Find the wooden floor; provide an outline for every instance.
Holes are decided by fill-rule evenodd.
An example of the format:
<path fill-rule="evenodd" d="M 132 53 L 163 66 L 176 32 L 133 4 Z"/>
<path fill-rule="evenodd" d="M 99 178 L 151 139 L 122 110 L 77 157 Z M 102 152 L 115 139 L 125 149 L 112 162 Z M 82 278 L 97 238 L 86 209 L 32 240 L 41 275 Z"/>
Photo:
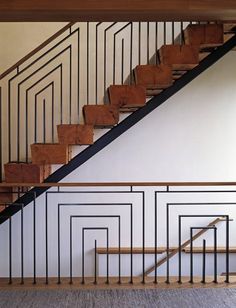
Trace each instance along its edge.
<path fill-rule="evenodd" d="M 225 283 L 224 281 L 225 277 L 219 276 L 218 279 L 219 283 L 212 283 L 213 277 L 207 277 L 205 284 L 201 283 L 201 278 L 197 277 L 194 278 L 194 283 L 192 284 L 189 283 L 189 277 L 182 277 L 182 284 L 177 283 L 177 277 L 171 277 L 169 285 L 165 281 L 165 277 L 158 277 L 158 284 L 153 283 L 153 278 L 146 278 L 146 283 L 144 284 L 141 282 L 139 277 L 135 277 L 132 285 L 129 281 L 129 278 L 125 277 L 122 277 L 122 283 L 118 284 L 118 277 L 111 277 L 108 285 L 105 278 L 99 278 L 96 286 L 93 281 L 93 278 L 89 277 L 85 279 L 85 284 L 82 284 L 80 278 L 73 278 L 73 284 L 70 284 L 68 278 L 61 278 L 61 284 L 57 284 L 57 278 L 49 278 L 49 284 L 45 284 L 45 278 L 38 278 L 36 284 L 33 284 L 32 278 L 27 278 L 24 280 L 24 284 L 20 284 L 20 279 L 14 279 L 11 285 L 8 284 L 8 279 L 4 278 L 0 278 L 0 290 L 10 290 L 17 289 L 26 290 L 33 289 L 31 290 L 44 289 L 52 289 L 56 290 L 63 289 L 79 289 L 83 290 L 90 289 L 136 289 L 174 289 L 197 288 L 236 288 L 236 276 L 230 276 L 230 283 Z"/>

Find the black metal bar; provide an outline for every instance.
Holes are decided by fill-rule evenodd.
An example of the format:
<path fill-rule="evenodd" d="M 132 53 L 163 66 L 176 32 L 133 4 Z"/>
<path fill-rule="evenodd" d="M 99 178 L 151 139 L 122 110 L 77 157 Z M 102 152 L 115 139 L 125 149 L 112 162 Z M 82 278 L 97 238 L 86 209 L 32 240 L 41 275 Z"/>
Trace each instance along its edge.
<path fill-rule="evenodd" d="M 149 39 L 150 41 L 150 25 L 148 21 L 147 24 L 147 64 L 149 64 L 149 60 L 150 56 L 149 54 L 150 44 Z"/>
<path fill-rule="evenodd" d="M 20 160 L 20 122 L 21 118 L 20 116 L 21 112 L 20 105 L 20 88 L 18 84 L 17 93 L 17 99 L 18 97 L 17 102 L 17 162 L 21 161 Z"/>
<path fill-rule="evenodd" d="M 139 26 L 138 35 L 139 33 L 138 40 L 138 45 L 139 43 L 138 48 L 138 52 L 139 50 L 138 57 L 138 63 L 140 66 L 141 62 L 141 25 L 142 27 L 141 22 L 139 22 Z"/>
<path fill-rule="evenodd" d="M 217 228 L 214 228 L 214 278 L 213 282 L 216 283 L 217 283 Z"/>
<path fill-rule="evenodd" d="M 45 259 L 46 257 L 45 261 L 45 265 L 46 279 L 46 284 L 48 284 L 48 202 L 47 198 L 48 194 L 46 191 L 45 198 Z"/>
<path fill-rule="evenodd" d="M 46 143 L 46 102 L 44 98 L 43 103 L 43 143 Z"/>
<path fill-rule="evenodd" d="M 169 276 L 169 205 L 167 202 L 166 209 L 166 283 L 168 284 L 170 283 Z"/>
<path fill-rule="evenodd" d="M 101 22 L 100 22 L 96 24 L 96 31 L 95 46 L 96 50 L 95 48 L 95 64 L 96 62 L 95 67 L 95 101 L 97 105 L 98 103 L 98 28 L 101 24 Z M 114 74 L 113 76 L 113 81 L 114 79 Z M 114 73 L 114 68 L 113 71 Z M 114 63 L 114 60 L 113 61 Z"/>
<path fill-rule="evenodd" d="M 109 284 L 109 237 L 108 228 L 106 229 L 107 237 L 107 254 L 106 252 L 107 260 L 107 276 L 106 283 Z"/>
<path fill-rule="evenodd" d="M 72 218 L 70 215 L 70 284 L 74 283 L 73 282 L 73 274 L 72 259 Z M 59 210 L 59 206 L 58 209 L 58 215 L 60 211 Z"/>
<path fill-rule="evenodd" d="M 33 284 L 36 284 L 36 196 L 34 192 L 33 210 Z"/>
<path fill-rule="evenodd" d="M 60 262 L 61 258 L 60 257 L 60 207 L 58 207 L 58 232 L 57 230 L 58 234 L 57 233 L 58 237 L 58 284 L 62 283 L 61 282 L 61 277 Z M 70 244 L 71 242 L 71 233 L 70 235 Z"/>
<path fill-rule="evenodd" d="M 119 248 L 118 261 L 119 265 L 118 266 L 118 273 L 119 271 L 118 275 L 119 275 L 118 283 L 121 284 L 121 220 L 119 216 L 118 229 L 118 244 Z"/>
<path fill-rule="evenodd" d="M 172 22 L 172 44 L 176 43 L 175 42 L 175 22 Z"/>
<path fill-rule="evenodd" d="M 166 45 L 166 22 L 164 22 L 164 45 Z"/>
<path fill-rule="evenodd" d="M 24 284 L 24 222 L 23 207 L 22 205 L 21 212 L 21 284 Z"/>
<path fill-rule="evenodd" d="M 231 282 L 229 280 L 229 215 L 226 215 L 226 277 L 225 282 L 227 283 Z"/>
<path fill-rule="evenodd" d="M 155 195 L 154 212 L 154 229 L 155 234 L 154 238 L 155 244 L 155 264 L 157 264 L 157 194 L 155 191 Z M 155 267 L 155 276 L 154 283 L 157 283 L 157 267 Z"/>
<path fill-rule="evenodd" d="M 78 46 L 77 44 L 78 52 L 78 56 L 77 60 L 78 58 L 77 69 L 77 110 L 78 108 L 77 112 L 78 118 L 79 120 L 80 112 L 80 30 L 78 27 Z"/>
<path fill-rule="evenodd" d="M 82 228 L 82 279 L 81 283 L 83 284 L 85 283 L 84 270 L 84 230 L 86 229 Z"/>
<path fill-rule="evenodd" d="M 10 79 L 8 82 L 8 160 L 11 161 L 11 88 Z"/>
<path fill-rule="evenodd" d="M 205 285 L 206 279 L 206 241 L 204 238 L 203 243 L 203 247 L 202 262 L 202 283 L 204 283 Z"/>
<path fill-rule="evenodd" d="M 158 62 L 158 22 L 156 22 L 155 25 L 155 63 L 157 66 Z"/>
<path fill-rule="evenodd" d="M 12 284 L 12 219 L 10 216 L 9 221 L 9 284 Z"/>
<path fill-rule="evenodd" d="M 142 196 L 142 230 L 143 228 L 142 233 L 143 233 L 142 236 L 142 243 L 143 241 L 142 246 L 143 246 L 142 249 L 142 260 L 143 266 L 142 264 L 143 270 L 143 274 L 142 283 L 146 284 L 145 283 L 145 196 L 143 191 Z"/>
<path fill-rule="evenodd" d="M 124 82 L 124 39 L 122 39 L 122 43 L 121 54 L 121 83 L 123 86 Z"/>
<path fill-rule="evenodd" d="M 193 228 L 190 228 L 190 281 L 188 282 L 193 283 Z"/>
<path fill-rule="evenodd" d="M 54 121 L 55 121 L 54 116 L 54 81 L 52 84 L 52 128 L 51 126 L 52 134 L 52 141 L 54 144 L 54 124 L 55 126 Z"/>
<path fill-rule="evenodd" d="M 131 248 L 130 263 L 131 261 L 130 266 L 130 283 L 133 284 L 133 205 L 131 205 L 130 210 L 130 238 Z"/>
<path fill-rule="evenodd" d="M 89 45 L 90 47 L 89 40 L 89 22 L 87 22 L 87 106 L 89 103 L 89 69 L 90 71 L 89 63 L 90 65 L 89 60 Z"/>
<path fill-rule="evenodd" d="M 95 250 L 94 266 L 94 284 L 97 284 L 97 240 L 95 240 L 95 247 L 94 252 Z"/>
<path fill-rule="evenodd" d="M 181 218 L 179 215 L 178 220 L 178 245 L 179 251 L 178 255 L 179 260 L 178 265 L 179 263 L 179 272 L 178 276 L 179 274 L 178 283 L 180 283 L 181 285 L 182 281 L 182 251 L 181 246 L 182 242 L 181 229 Z"/>
<path fill-rule="evenodd" d="M 69 124 L 73 123 L 72 122 L 72 50 L 70 47 L 69 67 Z"/>
<path fill-rule="evenodd" d="M 131 23 L 130 32 L 130 72 L 129 83 L 131 86 L 132 82 L 132 72 L 133 66 L 132 68 L 133 52 L 133 23 Z"/>
<path fill-rule="evenodd" d="M 0 86 L 0 182 L 2 182 L 2 162 L 3 164 L 2 157 L 2 89 Z"/>

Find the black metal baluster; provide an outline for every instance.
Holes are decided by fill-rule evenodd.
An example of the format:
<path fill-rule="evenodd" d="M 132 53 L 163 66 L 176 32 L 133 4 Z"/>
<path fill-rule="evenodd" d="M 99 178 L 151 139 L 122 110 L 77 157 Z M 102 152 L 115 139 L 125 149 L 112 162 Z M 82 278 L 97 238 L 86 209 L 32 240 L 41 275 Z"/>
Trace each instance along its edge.
<path fill-rule="evenodd" d="M 84 272 L 84 230 L 86 229 L 82 228 L 82 282 L 80 283 L 84 284 L 85 283 Z"/>
<path fill-rule="evenodd" d="M 34 125 L 35 123 L 34 132 L 34 142 L 37 143 L 37 96 L 35 96 L 35 100 L 34 104 L 35 102 L 34 108 L 35 106 L 34 111 Z"/>
<path fill-rule="evenodd" d="M 26 138 L 25 151 L 26 162 L 28 163 L 28 129 L 29 131 L 28 124 L 28 93 L 27 91 L 26 98 L 26 102 L 25 117 L 25 134 Z"/>
<path fill-rule="evenodd" d="M 62 69 L 60 72 L 60 113 L 61 111 L 60 118 L 60 124 L 64 123 L 63 122 L 63 80 Z"/>
<path fill-rule="evenodd" d="M 47 195 L 48 195 L 46 191 L 45 200 L 45 259 L 46 257 L 45 264 L 46 280 L 46 284 L 48 284 L 48 206 Z"/>
<path fill-rule="evenodd" d="M 34 194 L 33 209 L 33 284 L 36 284 L 36 197 L 37 197 L 35 192 L 32 194 Z"/>
<path fill-rule="evenodd" d="M 0 86 L 0 182 L 2 182 L 2 89 Z"/>
<path fill-rule="evenodd" d="M 213 282 L 216 283 L 217 283 L 217 229 L 215 226 L 214 231 L 214 278 Z"/>
<path fill-rule="evenodd" d="M 62 283 L 61 282 L 61 278 L 60 263 L 60 208 L 58 205 L 58 284 Z"/>
<path fill-rule="evenodd" d="M 130 267 L 131 265 L 130 272 L 130 283 L 133 284 L 133 205 L 131 205 L 130 208 L 130 236 L 131 248 L 130 263 L 131 261 Z"/>
<path fill-rule="evenodd" d="M 142 283 L 146 284 L 145 283 L 145 200 L 144 191 L 142 194 L 142 215 L 143 220 L 142 222 L 143 228 L 142 232 L 143 231 L 142 239 L 143 241 L 142 254 L 143 270 L 143 274 Z"/>
<path fill-rule="evenodd" d="M 18 84 L 17 91 L 17 162 L 20 162 L 20 122 L 21 118 L 20 113 L 21 115 L 20 102 L 20 87 Z"/>
<path fill-rule="evenodd" d="M 139 26 L 138 35 L 139 33 L 138 40 L 138 45 L 139 43 L 138 47 L 139 45 L 138 50 L 139 50 L 138 57 L 138 63 L 140 66 L 141 62 L 141 22 L 139 22 Z"/>
<path fill-rule="evenodd" d="M 122 43 L 121 54 L 121 83 L 123 86 L 124 82 L 124 39 L 122 39 Z"/>
<path fill-rule="evenodd" d="M 10 163 L 11 159 L 11 88 L 10 79 L 8 82 L 8 160 Z"/>
<path fill-rule="evenodd" d="M 89 60 L 89 22 L 87 22 L 87 106 L 89 103 L 89 69 L 90 71 L 89 63 L 90 65 Z"/>
<path fill-rule="evenodd" d="M 164 22 L 164 45 L 166 45 L 166 22 Z"/>
<path fill-rule="evenodd" d="M 157 264 L 157 194 L 155 191 L 155 196 L 154 213 L 154 229 L 155 234 L 154 238 L 155 244 L 155 254 L 154 261 L 155 263 L 153 264 Z M 155 276 L 154 283 L 157 283 L 157 268 L 155 265 Z"/>
<path fill-rule="evenodd" d="M 149 54 L 150 44 L 149 40 L 150 38 L 150 25 L 148 21 L 147 24 L 147 64 L 149 64 L 149 60 L 150 56 Z"/>
<path fill-rule="evenodd" d="M 52 82 L 52 128 L 51 126 L 52 132 L 52 143 L 54 143 L 54 124 L 55 126 L 54 120 L 55 122 L 54 115 L 54 82 Z"/>
<path fill-rule="evenodd" d="M 131 86 L 132 82 L 132 68 L 133 52 L 133 23 L 131 23 L 130 32 L 130 74 L 129 83 Z"/>
<path fill-rule="evenodd" d="M 95 240 L 95 250 L 94 265 L 94 284 L 97 284 L 97 240 Z"/>
<path fill-rule="evenodd" d="M 118 239 L 119 251 L 118 260 L 119 274 L 119 278 L 118 283 L 121 284 L 121 220 L 119 216 L 118 221 Z"/>
<path fill-rule="evenodd" d="M 72 240 L 72 218 L 70 215 L 70 284 L 74 283 L 73 282 L 73 268 L 72 261 L 73 263 L 72 256 L 72 243 L 73 245 Z"/>
<path fill-rule="evenodd" d="M 80 30 L 78 27 L 78 46 L 77 44 L 78 51 L 78 55 L 77 72 L 77 89 L 78 87 L 77 92 L 77 97 L 78 95 L 77 103 L 77 107 L 78 119 L 79 121 L 80 111 Z"/>
<path fill-rule="evenodd" d="M 180 44 L 183 45 L 184 43 L 184 34 L 183 23 L 181 20 L 180 29 L 181 27 L 180 40 Z"/>
<path fill-rule="evenodd" d="M 179 253 L 179 274 L 178 283 L 182 283 L 182 251 L 181 246 L 182 242 L 181 229 L 182 227 L 181 222 L 181 218 L 179 215 L 178 220 L 178 224 L 179 228 L 178 233 L 179 240 L 178 245 L 179 251 L 178 255 Z"/>
<path fill-rule="evenodd" d="M 158 62 L 158 22 L 156 22 L 155 25 L 155 63 L 157 66 Z"/>
<path fill-rule="evenodd" d="M 170 283 L 169 278 L 169 204 L 167 204 L 166 209 L 166 283 L 168 284 Z"/>
<path fill-rule="evenodd" d="M 176 43 L 175 42 L 175 22 L 172 22 L 172 44 Z"/>
<path fill-rule="evenodd" d="M 43 99 L 43 143 L 46 143 L 46 101 L 47 100 Z"/>
<path fill-rule="evenodd" d="M 229 215 L 226 215 L 226 277 L 225 282 L 227 283 L 231 282 L 229 280 Z"/>
<path fill-rule="evenodd" d="M 106 252 L 107 258 L 107 278 L 106 283 L 109 284 L 109 235 L 108 228 L 106 228 L 107 238 L 107 254 Z"/>
<path fill-rule="evenodd" d="M 73 123 L 72 122 L 72 50 L 70 47 L 69 67 L 69 124 Z"/>
<path fill-rule="evenodd" d="M 22 204 L 21 211 L 21 284 L 24 284 L 24 223 L 23 206 Z"/>
<path fill-rule="evenodd" d="M 190 281 L 188 282 L 193 283 L 193 228 L 190 228 Z"/>
<path fill-rule="evenodd" d="M 12 284 L 12 219 L 10 216 L 9 221 L 9 284 Z"/>
<path fill-rule="evenodd" d="M 202 280 L 201 282 L 205 284 L 206 282 L 206 241 L 204 238 L 203 242 L 203 246 L 202 261 Z"/>

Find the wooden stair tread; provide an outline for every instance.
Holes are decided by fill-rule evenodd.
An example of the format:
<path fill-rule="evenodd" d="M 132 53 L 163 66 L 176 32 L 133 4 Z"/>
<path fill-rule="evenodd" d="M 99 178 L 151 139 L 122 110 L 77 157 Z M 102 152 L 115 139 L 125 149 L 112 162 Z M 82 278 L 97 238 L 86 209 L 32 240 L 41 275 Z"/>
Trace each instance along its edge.
<path fill-rule="evenodd" d="M 108 249 L 108 253 L 111 254 L 119 254 L 119 248 L 117 247 L 111 247 Z M 129 247 L 121 247 L 120 252 L 122 254 L 131 254 L 131 248 Z M 145 247 L 145 254 L 155 254 L 155 247 Z M 143 248 L 141 247 L 133 247 L 133 254 L 142 254 L 143 252 Z M 98 249 L 97 247 L 97 253 L 100 254 L 107 254 L 107 248 L 103 247 L 99 247 Z M 160 254 L 164 253 L 166 250 L 166 248 L 164 247 L 158 247 L 157 249 L 157 253 Z M 171 251 L 177 248 L 175 247 L 171 247 L 170 250 Z"/>
<path fill-rule="evenodd" d="M 203 253 L 203 248 L 201 247 L 193 247 L 193 253 Z M 226 248 L 224 247 L 217 247 L 217 253 L 226 253 Z M 214 253 L 214 247 L 206 247 L 206 253 Z M 229 249 L 229 253 L 236 253 L 236 247 L 230 247 Z M 184 250 L 185 253 L 190 253 L 190 247 L 186 247 Z"/>

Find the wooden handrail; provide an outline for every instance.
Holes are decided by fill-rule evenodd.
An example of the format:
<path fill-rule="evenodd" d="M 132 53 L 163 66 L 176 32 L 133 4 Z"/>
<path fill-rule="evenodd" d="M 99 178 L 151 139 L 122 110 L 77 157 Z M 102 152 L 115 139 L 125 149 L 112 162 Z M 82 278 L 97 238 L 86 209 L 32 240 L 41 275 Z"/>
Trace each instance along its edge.
<path fill-rule="evenodd" d="M 63 183 L 50 183 L 52 182 L 45 183 L 47 182 L 41 183 L 10 183 L 2 182 L 1 184 L 0 182 L 0 187 L 127 187 L 134 186 L 141 187 L 139 186 L 153 187 L 157 186 L 164 187 L 185 187 L 183 186 L 190 187 L 198 187 L 200 186 L 205 187 L 210 186 L 214 187 L 221 186 L 236 186 L 236 182 L 75 182 L 67 183 L 69 182 Z M 236 193 L 236 189 L 235 187 L 235 191 Z"/>
<path fill-rule="evenodd" d="M 12 66 L 0 75 L 0 80 L 2 79 L 18 67 L 22 64 L 27 60 L 33 56 L 42 49 L 67 30 L 72 26 L 76 23 L 75 22 L 71 22 L 54 34 L 49 38 L 33 50 L 25 56 Z"/>

